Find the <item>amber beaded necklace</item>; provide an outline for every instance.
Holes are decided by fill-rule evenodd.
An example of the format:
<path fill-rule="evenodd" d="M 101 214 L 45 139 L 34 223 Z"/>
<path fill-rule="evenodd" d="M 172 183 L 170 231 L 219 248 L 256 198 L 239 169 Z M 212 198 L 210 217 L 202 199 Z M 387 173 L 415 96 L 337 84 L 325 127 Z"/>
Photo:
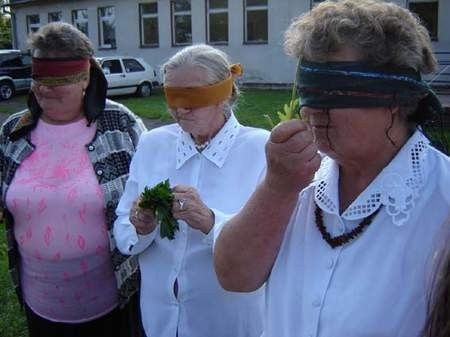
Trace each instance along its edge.
<path fill-rule="evenodd" d="M 351 231 L 347 233 L 334 237 L 332 237 L 326 228 L 323 222 L 323 214 L 321 209 L 315 203 L 315 215 L 316 225 L 322 236 L 325 241 L 333 248 L 335 248 L 348 243 L 353 240 L 360 235 L 371 223 L 374 218 L 379 212 L 380 208 L 378 208 L 375 212 L 368 216 L 363 219 L 360 224 Z"/>

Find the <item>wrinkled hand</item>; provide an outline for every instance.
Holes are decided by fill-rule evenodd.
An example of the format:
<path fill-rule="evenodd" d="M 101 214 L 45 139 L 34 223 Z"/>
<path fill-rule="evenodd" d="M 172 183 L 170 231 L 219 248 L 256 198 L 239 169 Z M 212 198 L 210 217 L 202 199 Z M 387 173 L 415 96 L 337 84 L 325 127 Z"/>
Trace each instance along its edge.
<path fill-rule="evenodd" d="M 321 159 L 316 145 L 314 144 L 312 131 L 304 121 L 296 119 L 281 123 L 272 130 L 268 143 L 266 144 L 267 170 L 265 181 L 271 188 L 281 192 L 293 191 L 297 193 L 309 184 L 320 165 Z"/>
<path fill-rule="evenodd" d="M 195 229 L 201 230 L 204 234 L 208 234 L 214 223 L 214 215 L 210 209 L 204 204 L 195 188 L 183 185 L 177 185 L 172 190 L 174 197 L 172 208 L 172 213 L 175 219 L 183 220 L 191 227 Z"/>
<path fill-rule="evenodd" d="M 140 197 L 134 201 L 132 206 L 130 210 L 130 214 L 129 218 L 132 225 L 136 228 L 136 232 L 141 235 L 145 235 L 151 233 L 155 229 L 157 225 L 153 212 L 153 210 L 140 208 L 138 205 L 140 201 Z"/>

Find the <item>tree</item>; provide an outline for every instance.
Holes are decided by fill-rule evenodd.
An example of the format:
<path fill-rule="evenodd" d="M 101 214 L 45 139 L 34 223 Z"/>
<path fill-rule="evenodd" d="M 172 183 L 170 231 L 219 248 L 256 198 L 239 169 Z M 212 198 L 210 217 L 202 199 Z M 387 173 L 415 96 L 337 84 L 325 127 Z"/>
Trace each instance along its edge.
<path fill-rule="evenodd" d="M 7 49 L 12 48 L 11 23 L 11 19 L 10 16 L 5 14 L 3 10 L 0 10 L 0 49 Z M 2 1 L 0 1 L 0 5 L 7 3 L 8 2 Z"/>

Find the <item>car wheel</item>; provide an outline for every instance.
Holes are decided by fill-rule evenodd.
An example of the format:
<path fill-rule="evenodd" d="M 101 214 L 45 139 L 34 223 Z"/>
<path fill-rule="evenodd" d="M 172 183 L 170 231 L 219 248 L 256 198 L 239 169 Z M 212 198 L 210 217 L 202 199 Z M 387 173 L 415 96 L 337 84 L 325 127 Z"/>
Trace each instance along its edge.
<path fill-rule="evenodd" d="M 146 82 L 144 82 L 138 87 L 137 91 L 137 95 L 141 97 L 146 97 L 151 96 L 152 92 L 152 87 L 150 83 Z"/>
<path fill-rule="evenodd" d="M 14 92 L 14 88 L 12 84 L 8 82 L 4 81 L 5 82 L 0 82 L 0 99 L 3 100 L 7 100 L 11 98 Z"/>

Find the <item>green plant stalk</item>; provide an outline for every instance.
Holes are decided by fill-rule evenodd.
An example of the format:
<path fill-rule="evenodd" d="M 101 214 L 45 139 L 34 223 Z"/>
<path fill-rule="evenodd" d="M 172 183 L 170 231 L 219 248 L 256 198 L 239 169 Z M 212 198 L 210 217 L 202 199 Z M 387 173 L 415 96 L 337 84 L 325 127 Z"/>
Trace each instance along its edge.
<path fill-rule="evenodd" d="M 291 99 L 289 104 L 284 104 L 283 108 L 284 112 L 278 111 L 277 115 L 279 119 L 279 122 L 287 121 L 296 118 L 302 119 L 299 111 L 300 102 L 300 98 L 296 98 L 297 75 L 292 86 L 291 95 Z M 265 114 L 264 117 L 267 120 L 272 129 L 275 125 L 275 124 L 269 115 Z M 297 67 L 298 69 L 298 64 Z"/>

